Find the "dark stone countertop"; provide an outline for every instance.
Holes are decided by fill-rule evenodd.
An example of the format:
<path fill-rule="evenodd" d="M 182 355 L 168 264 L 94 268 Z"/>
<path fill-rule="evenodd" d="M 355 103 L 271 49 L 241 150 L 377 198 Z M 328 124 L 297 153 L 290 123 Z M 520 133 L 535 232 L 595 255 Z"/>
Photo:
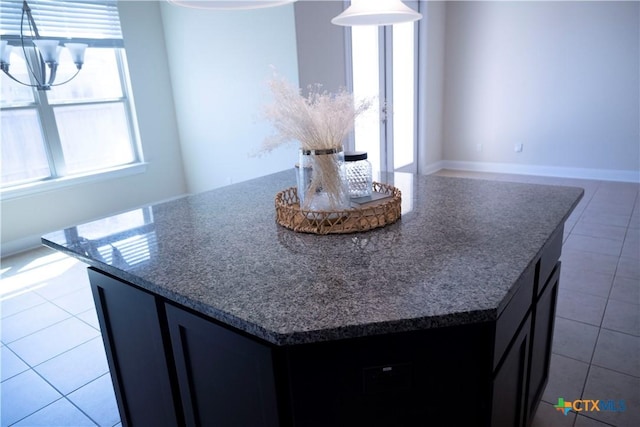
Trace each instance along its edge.
<path fill-rule="evenodd" d="M 296 233 L 275 224 L 274 196 L 279 190 L 295 185 L 295 172 L 291 170 L 128 212 L 45 235 L 41 241 L 47 246 L 77 258 L 105 272 L 276 345 L 288 345 L 495 320 L 516 289 L 519 276 L 531 265 L 554 232 L 563 224 L 584 193 L 581 188 L 392 173 L 380 180 L 402 189 L 403 217 L 391 226 L 363 233 L 325 236 Z"/>

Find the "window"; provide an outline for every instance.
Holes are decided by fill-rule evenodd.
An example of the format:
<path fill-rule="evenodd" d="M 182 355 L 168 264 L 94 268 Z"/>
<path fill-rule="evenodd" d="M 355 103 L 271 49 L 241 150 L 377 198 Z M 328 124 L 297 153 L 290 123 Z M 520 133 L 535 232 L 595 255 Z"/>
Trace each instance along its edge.
<path fill-rule="evenodd" d="M 71 1 L 29 0 L 41 36 L 62 38 L 69 43 L 69 28 L 76 28 L 71 40 L 89 44 L 82 69 L 76 78 L 66 84 L 43 91 L 18 84 L 2 73 L 0 77 L 1 161 L 1 183 L 3 192 L 71 178 L 95 174 L 140 163 L 142 159 L 136 138 L 133 108 L 130 99 L 125 50 L 121 38 L 115 0 L 106 0 L 75 2 Z M 0 37 L 15 46 L 11 54 L 10 74 L 27 83 L 30 78 L 22 47 L 18 38 L 22 1 L 9 0 L 6 7 L 3 0 L 0 33 Z M 65 48 L 61 55 L 56 82 L 63 82 L 75 73 L 75 67 Z M 54 21 L 45 20 L 47 12 L 56 17 Z M 60 28 L 51 27 L 48 22 L 61 23 Z M 73 16 L 73 23 L 65 22 L 66 15 Z M 29 47 L 25 55 L 35 55 Z M 95 23 L 101 19 L 109 23 Z"/>

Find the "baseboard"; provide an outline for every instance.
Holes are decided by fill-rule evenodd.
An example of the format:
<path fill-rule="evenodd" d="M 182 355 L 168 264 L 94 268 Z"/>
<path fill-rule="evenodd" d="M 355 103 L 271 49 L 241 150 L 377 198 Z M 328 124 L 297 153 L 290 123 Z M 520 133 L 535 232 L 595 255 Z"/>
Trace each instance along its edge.
<path fill-rule="evenodd" d="M 635 183 L 640 183 L 640 171 L 636 170 L 617 170 L 561 167 L 502 163 L 480 162 L 456 161 L 444 160 L 434 163 L 427 168 L 432 173 L 438 170 L 445 169 L 462 170 L 469 171 L 543 176 L 583 179 L 609 181 L 615 181 Z M 437 170 L 431 170 L 437 167 Z"/>
<path fill-rule="evenodd" d="M 433 174 L 434 173 L 446 168 L 443 161 L 437 161 L 439 162 L 432 163 L 428 165 L 420 170 L 420 174 L 425 175 Z"/>
<path fill-rule="evenodd" d="M 2 258 L 37 248 L 37 247 L 41 246 L 41 235 L 34 235 L 7 242 L 2 243 L 1 248 L 0 254 Z"/>

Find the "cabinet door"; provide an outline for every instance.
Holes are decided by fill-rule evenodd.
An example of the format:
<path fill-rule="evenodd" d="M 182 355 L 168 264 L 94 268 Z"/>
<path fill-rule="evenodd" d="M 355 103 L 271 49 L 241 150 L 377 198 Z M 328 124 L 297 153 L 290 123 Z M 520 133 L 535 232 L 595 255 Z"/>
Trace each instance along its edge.
<path fill-rule="evenodd" d="M 126 426 L 174 426 L 178 425 L 166 355 L 166 349 L 163 341 L 157 304 L 154 296 L 129 284 L 104 274 L 93 269 L 89 269 L 89 276 L 113 382 L 122 423 Z"/>
<path fill-rule="evenodd" d="M 528 366 L 531 318 L 528 314 L 526 319 L 510 346 L 502 362 L 495 375 L 493 383 L 492 410 L 492 417 L 491 426 L 496 427 L 503 427 L 507 426 L 520 427 L 524 425 L 525 421 L 526 387 L 526 378 Z"/>
<path fill-rule="evenodd" d="M 166 309 L 185 418 L 187 426 L 247 427 L 278 426 L 277 403 L 271 349 L 264 345 L 180 308 L 167 304 Z"/>
<path fill-rule="evenodd" d="M 527 407 L 528 411 L 528 417 L 532 419 L 541 398 L 548 379 L 549 368 L 552 346 L 555 314 L 560 271 L 560 262 L 558 262 L 556 267 L 545 287 L 535 307 L 534 314 L 534 323 L 531 348 L 530 359 L 529 386 Z"/>

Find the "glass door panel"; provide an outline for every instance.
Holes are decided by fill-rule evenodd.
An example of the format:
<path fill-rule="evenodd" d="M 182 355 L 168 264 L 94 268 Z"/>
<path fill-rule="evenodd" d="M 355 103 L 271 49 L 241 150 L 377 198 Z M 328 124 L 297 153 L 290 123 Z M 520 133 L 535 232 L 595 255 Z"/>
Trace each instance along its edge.
<path fill-rule="evenodd" d="M 416 172 L 416 70 L 416 24 L 412 22 L 385 27 L 369 26 L 355 26 L 351 28 L 352 76 L 353 92 L 356 100 L 364 98 L 375 99 L 379 107 L 380 114 L 367 114 L 357 119 L 355 129 L 355 149 L 367 152 L 375 174 L 379 171 L 392 171 Z"/>
<path fill-rule="evenodd" d="M 393 166 L 394 170 L 401 168 L 408 172 L 415 172 L 415 126 L 415 71 L 414 22 L 393 25 L 392 44 L 393 75 L 392 79 L 393 101 Z"/>
<path fill-rule="evenodd" d="M 376 104 L 381 99 L 380 90 L 379 32 L 377 26 L 355 26 L 351 28 L 352 40 L 353 94 L 355 100 L 373 99 Z M 357 118 L 355 124 L 355 150 L 368 152 L 368 159 L 372 165 L 374 177 L 381 169 L 381 126 L 379 114 L 366 113 Z M 374 104 L 374 111 L 379 110 Z"/>

